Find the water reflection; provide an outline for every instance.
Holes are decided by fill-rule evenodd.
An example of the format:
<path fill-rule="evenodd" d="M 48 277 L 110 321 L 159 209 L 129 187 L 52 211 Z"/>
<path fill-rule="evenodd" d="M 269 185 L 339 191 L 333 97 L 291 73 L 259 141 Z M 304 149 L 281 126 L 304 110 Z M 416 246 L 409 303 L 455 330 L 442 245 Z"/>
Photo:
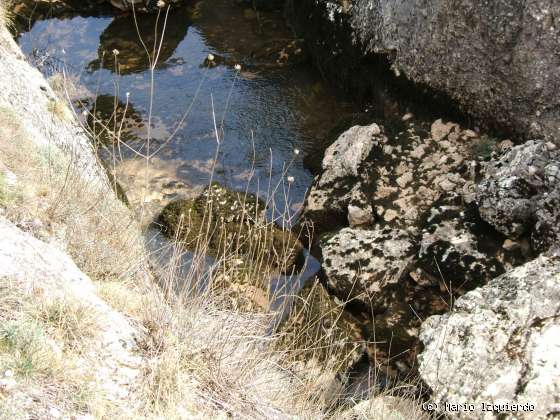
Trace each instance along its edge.
<path fill-rule="evenodd" d="M 101 17 L 77 17 L 36 22 L 30 32 L 21 34 L 19 41 L 25 53 L 45 64 L 41 70 L 49 74 L 49 62 L 58 63 L 54 71 L 63 70 L 80 81 L 94 97 L 80 100 L 84 110 L 100 112 L 103 125 L 117 130 L 122 127 L 121 138 L 127 142 L 125 147 L 117 148 L 118 156 L 110 156 L 114 149 L 108 147 L 107 156 L 135 204 L 135 199 L 148 200 L 155 209 L 165 205 L 167 197 L 176 197 L 167 185 L 186 185 L 192 189 L 207 184 L 212 168 L 215 180 L 232 189 L 248 189 L 264 198 L 273 193 L 275 207 L 295 213 L 299 207 L 313 176 L 303 165 L 303 158 L 336 122 L 335 118 L 353 111 L 352 106 L 336 100 L 309 67 L 299 65 L 298 44 L 286 27 L 280 14 L 261 13 L 258 18 L 244 14 L 244 9 L 227 0 L 205 0 L 197 3 L 195 10 L 179 9 L 172 11 L 167 18 L 164 39 L 152 82 L 148 56 L 137 36 L 133 16 Z M 163 18 L 142 15 L 138 20 L 139 30 L 150 53 L 163 30 Z M 166 173 L 165 177 L 152 179 L 141 186 L 152 191 L 138 193 L 139 179 L 147 180 L 150 174 L 137 173 L 147 170 L 142 156 L 148 153 L 148 141 L 150 146 L 152 171 Z M 224 58 L 214 68 L 203 65 L 209 53 Z M 221 134 L 219 150 L 215 135 L 214 118 Z M 118 50 L 119 72 L 115 71 L 113 50 Z M 292 54 L 298 59 L 279 62 L 278 57 Z M 241 70 L 234 68 L 237 63 L 243 64 Z M 216 155 L 218 160 L 215 168 L 212 163 Z"/>
<path fill-rule="evenodd" d="M 171 13 L 163 12 L 156 14 L 141 15 L 136 18 L 131 14 L 115 17 L 99 37 L 98 58 L 90 62 L 87 67 L 91 72 L 102 68 L 125 75 L 128 74 L 142 72 L 149 69 L 150 63 L 157 60 L 160 66 L 165 66 L 179 45 L 185 38 L 191 23 L 189 10 L 185 8 L 179 8 Z"/>

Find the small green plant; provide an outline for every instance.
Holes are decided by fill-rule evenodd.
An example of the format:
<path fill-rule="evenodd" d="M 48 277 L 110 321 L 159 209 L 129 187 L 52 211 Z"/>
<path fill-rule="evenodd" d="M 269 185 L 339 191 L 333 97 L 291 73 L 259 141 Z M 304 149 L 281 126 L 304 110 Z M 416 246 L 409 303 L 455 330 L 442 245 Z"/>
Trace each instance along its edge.
<path fill-rule="evenodd" d="M 22 377 L 28 378 L 38 374 L 47 375 L 51 374 L 55 365 L 53 362 L 53 355 L 49 347 L 46 342 L 46 337 L 43 329 L 38 324 L 29 321 L 13 320 L 4 323 L 0 328 L 0 368 L 4 370 L 12 370 L 18 375 Z"/>
<path fill-rule="evenodd" d="M 474 150 L 474 155 L 475 157 L 483 160 L 487 160 L 491 158 L 492 153 L 496 151 L 497 147 L 498 139 L 494 137 L 489 136 L 485 134 L 481 136 L 480 141 L 475 145 Z"/>

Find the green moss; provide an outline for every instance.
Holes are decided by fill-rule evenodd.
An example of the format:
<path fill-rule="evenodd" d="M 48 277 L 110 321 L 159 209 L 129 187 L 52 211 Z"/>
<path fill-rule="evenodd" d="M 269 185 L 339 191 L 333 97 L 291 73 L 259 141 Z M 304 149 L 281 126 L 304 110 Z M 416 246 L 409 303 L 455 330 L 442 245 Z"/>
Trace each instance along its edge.
<path fill-rule="evenodd" d="M 165 234 L 172 239 L 176 238 L 183 242 L 188 250 L 199 251 L 206 247 L 209 255 L 224 257 L 236 256 L 249 264 L 259 263 L 263 268 L 272 267 L 288 272 L 294 265 L 298 256 L 303 249 L 298 239 L 288 231 L 284 231 L 271 223 L 266 222 L 264 215 L 266 205 L 254 195 L 228 190 L 215 182 L 194 200 L 178 200 L 166 206 L 158 219 Z"/>

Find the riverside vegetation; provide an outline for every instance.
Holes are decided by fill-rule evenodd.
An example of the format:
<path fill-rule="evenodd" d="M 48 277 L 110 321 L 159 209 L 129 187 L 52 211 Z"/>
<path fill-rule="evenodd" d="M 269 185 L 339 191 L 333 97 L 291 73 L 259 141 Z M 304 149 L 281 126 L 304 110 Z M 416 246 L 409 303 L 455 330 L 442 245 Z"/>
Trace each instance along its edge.
<path fill-rule="evenodd" d="M 2 4 L 0 38 L 0 418 L 372 418 L 547 418 L 558 413 L 560 389 L 558 326 L 560 270 L 560 159 L 557 138 L 557 74 L 549 70 L 555 59 L 542 51 L 560 44 L 554 18 L 560 10 L 539 0 L 522 5 L 500 2 L 482 14 L 475 1 L 432 4 L 365 1 L 195 1 L 176 8 L 180 2 L 49 2 L 25 0 Z M 76 11 L 93 16 L 79 22 L 104 22 L 97 14 L 114 14 L 112 7 L 128 13 L 116 16 L 101 33 L 95 54 L 71 50 L 72 42 L 61 34 L 62 56 L 19 34 L 24 57 L 6 28 L 25 27 L 31 32 L 48 15 L 73 19 Z M 302 81 L 310 62 L 353 101 L 344 105 L 339 93 L 332 105 L 323 83 Z M 168 120 L 178 76 L 191 102 L 173 124 Z M 497 43 L 510 53 L 475 70 L 464 62 L 480 63 L 477 51 L 493 52 Z M 246 115 L 230 105 L 247 95 L 259 105 Z M 257 124 L 265 120 L 265 131 L 251 131 L 246 142 L 235 124 Z M 445 407 L 470 405 L 478 408 L 490 404 L 496 410 L 450 411 Z M 158 112 L 158 85 L 170 99 L 164 113 Z M 88 57 L 87 73 L 75 75 L 76 57 Z M 298 37 L 293 36 L 273 10 L 282 8 Z M 207 104 L 198 98 L 206 80 L 213 86 Z M 513 100 L 508 85 L 516 84 L 520 100 Z M 423 21 L 430 28 L 421 34 L 411 35 Z M 76 45 L 90 42 L 85 28 Z M 295 130 L 292 123 L 294 106 L 299 114 Z M 327 109 L 340 117 L 325 121 Z M 180 47 L 186 36 L 192 49 Z M 228 19 L 232 26 L 211 25 Z M 43 25 L 37 34 L 53 30 Z"/>

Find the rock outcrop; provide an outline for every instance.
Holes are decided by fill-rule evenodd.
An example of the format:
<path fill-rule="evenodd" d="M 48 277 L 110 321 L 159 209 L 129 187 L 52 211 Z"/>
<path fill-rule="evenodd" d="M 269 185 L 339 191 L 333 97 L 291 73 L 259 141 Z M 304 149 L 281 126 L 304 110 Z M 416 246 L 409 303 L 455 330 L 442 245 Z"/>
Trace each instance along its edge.
<path fill-rule="evenodd" d="M 402 75 L 412 81 L 445 93 L 458 103 L 463 110 L 500 127 L 524 136 L 557 141 L 560 127 L 560 75 L 557 70 L 560 65 L 560 26 L 556 21 L 560 13 L 560 4 L 552 0 L 509 1 L 501 0 L 489 2 L 477 0 L 418 0 L 406 1 L 372 0 L 324 1 L 308 0 L 288 0 L 288 15 L 295 28 L 307 41 L 318 65 L 324 74 L 336 84 L 345 84 L 347 89 L 357 93 L 378 87 L 379 73 L 377 69 L 390 67 L 396 75 Z"/>
<path fill-rule="evenodd" d="M 342 300 L 358 302 L 376 312 L 383 312 L 393 299 L 400 282 L 408 273 L 414 252 L 414 246 L 411 238 L 406 231 L 387 229 L 363 230 L 344 228 L 333 236 L 322 241 L 321 246 L 323 257 L 323 266 L 328 285 Z"/>
<path fill-rule="evenodd" d="M 370 156 L 380 152 L 380 147 L 386 140 L 377 124 L 366 126 L 354 126 L 342 134 L 325 152 L 322 162 L 322 172 L 315 182 L 307 196 L 302 219 L 313 223 L 313 230 L 317 235 L 341 225 L 365 225 L 373 223 L 373 211 L 363 190 L 364 185 L 371 184 L 374 174 L 368 169 L 372 166 L 368 164 Z"/>
<path fill-rule="evenodd" d="M 419 358 L 421 376 L 433 391 L 432 399 L 437 403 L 473 403 L 477 408 L 476 413 L 463 413 L 463 418 L 495 418 L 499 413 L 481 412 L 481 403 L 508 404 L 533 404 L 533 411 L 514 410 L 517 418 L 542 418 L 555 415 L 560 411 L 560 305 L 560 259 L 556 256 L 541 256 L 502 275 L 483 287 L 470 292 L 457 300 L 452 311 L 442 316 L 434 316 L 424 322 L 420 337 L 425 347 Z"/>
<path fill-rule="evenodd" d="M 475 201 L 480 167 L 500 149 L 496 140 L 440 119 L 429 125 L 419 123 L 411 116 L 404 119 L 401 130 L 389 135 L 382 126 L 356 126 L 342 134 L 326 151 L 322 164 L 323 172 L 318 175 L 307 197 L 303 214 L 304 222 L 312 221 L 316 234 L 312 250 L 322 257 L 323 265 L 322 278 L 331 292 L 364 318 L 373 344 L 368 346 L 368 354 L 377 366 L 387 365 L 388 376 L 406 375 L 415 364 L 420 319 L 446 312 L 456 298 L 531 258 L 533 254 L 525 241 L 511 241 L 480 217 Z"/>
<path fill-rule="evenodd" d="M 530 237 L 533 249 L 537 252 L 542 252 L 560 243 L 560 152 L 554 143 L 542 141 L 530 141 L 508 151 L 500 159 L 490 162 L 486 167 L 483 181 L 478 184 L 476 191 L 476 199 L 479 205 L 481 216 L 503 234 L 516 241 L 524 237 Z"/>
<path fill-rule="evenodd" d="M 69 302 L 76 301 L 86 309 L 96 321 L 96 336 L 99 344 L 91 347 L 92 354 L 84 355 L 84 368 L 95 359 L 97 365 L 88 367 L 95 369 L 97 380 L 109 399 L 117 403 L 133 396 L 135 392 L 133 386 L 140 374 L 141 358 L 138 354 L 138 347 L 135 341 L 140 338 L 137 331 L 124 316 L 111 308 L 97 296 L 94 284 L 75 264 L 70 257 L 55 246 L 41 241 L 22 231 L 4 218 L 0 216 L 0 287 L 4 290 L 16 289 L 25 295 L 38 296 L 47 305 L 58 301 Z"/>
<path fill-rule="evenodd" d="M 384 128 L 374 124 L 367 126 L 355 126 L 342 133 L 336 141 L 326 149 L 322 165 L 323 170 L 315 180 L 307 196 L 302 217 L 303 221 L 312 222 L 316 238 L 326 231 L 332 231 L 338 226 L 367 227 L 377 223 L 386 224 L 417 232 L 423 215 L 441 195 L 465 190 L 470 191 L 474 185 L 474 166 L 481 157 L 478 150 L 484 142 L 483 138 L 473 131 L 463 129 L 457 124 L 438 119 L 427 128 L 410 120 L 402 123 L 402 131 L 389 135 Z"/>

